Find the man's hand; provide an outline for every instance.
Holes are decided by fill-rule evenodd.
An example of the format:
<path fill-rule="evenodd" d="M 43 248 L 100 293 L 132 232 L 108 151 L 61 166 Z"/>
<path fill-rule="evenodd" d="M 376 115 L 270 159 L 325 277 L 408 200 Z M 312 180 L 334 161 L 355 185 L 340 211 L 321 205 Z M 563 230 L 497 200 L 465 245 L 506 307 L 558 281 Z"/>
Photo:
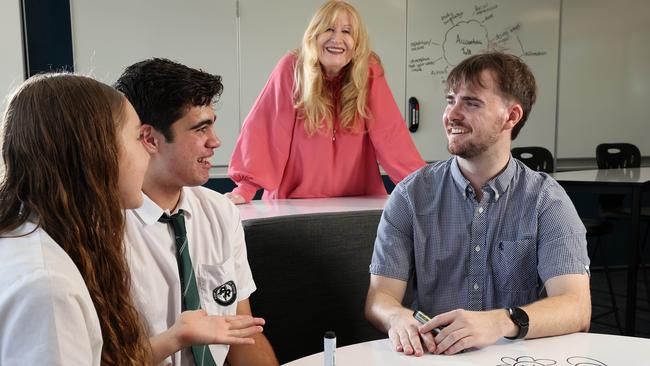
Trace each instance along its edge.
<path fill-rule="evenodd" d="M 506 310 L 500 309 L 489 311 L 469 311 L 458 309 L 434 317 L 427 323 L 419 327 L 419 331 L 421 334 L 430 332 L 433 328 L 440 327 L 445 327 L 434 339 L 436 347 L 434 352 L 437 354 L 455 354 L 469 348 L 481 348 L 494 343 L 502 337 L 511 333 L 516 333 L 516 327 L 509 318 Z"/>
<path fill-rule="evenodd" d="M 434 352 L 436 348 L 433 336 L 430 332 L 419 332 L 419 322 L 413 318 L 411 309 L 403 309 L 390 318 L 390 327 L 388 330 L 388 335 L 394 347 L 397 352 L 402 352 L 407 355 L 423 356 L 425 347 L 430 352 Z"/>
<path fill-rule="evenodd" d="M 192 311 L 186 311 L 182 313 L 179 318 L 170 330 L 177 334 L 177 338 L 182 348 L 198 344 L 255 344 L 254 340 L 250 337 L 263 331 L 262 327 L 265 323 L 264 319 L 245 315 L 229 316 L 218 316 L 208 315 L 203 309 Z"/>
<path fill-rule="evenodd" d="M 395 351 L 408 355 L 423 356 L 425 347 L 430 352 L 435 351 L 436 347 L 432 334 L 418 331 L 419 322 L 413 316 L 413 310 L 405 308 L 401 304 L 407 285 L 406 281 L 371 274 L 370 282 L 365 309 L 366 318 L 376 327 L 380 330 L 388 333 L 390 339 L 393 344 Z"/>
<path fill-rule="evenodd" d="M 183 312 L 173 326 L 165 331 L 149 338 L 155 365 L 163 362 L 167 357 L 181 349 L 194 345 L 215 344 L 227 344 L 231 345 L 246 344 L 255 344 L 253 337 L 263 331 L 264 319 L 246 315 L 228 316 L 216 316 L 208 315 L 203 309 Z"/>

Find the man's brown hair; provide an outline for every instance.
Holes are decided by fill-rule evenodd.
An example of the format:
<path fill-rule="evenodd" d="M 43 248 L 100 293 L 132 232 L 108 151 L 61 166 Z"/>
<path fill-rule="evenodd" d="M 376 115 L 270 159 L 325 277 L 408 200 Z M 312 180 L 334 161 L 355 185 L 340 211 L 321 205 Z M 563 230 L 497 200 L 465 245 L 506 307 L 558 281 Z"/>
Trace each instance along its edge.
<path fill-rule="evenodd" d="M 447 91 L 456 91 L 464 84 L 473 87 L 486 87 L 481 80 L 481 73 L 485 70 L 490 71 L 500 93 L 507 100 L 514 100 L 522 105 L 523 113 L 522 117 L 512 130 L 511 137 L 512 141 L 518 136 L 519 132 L 524 125 L 536 100 L 537 89 L 535 79 L 528 66 L 517 56 L 496 52 L 478 54 L 465 59 L 450 72 L 447 79 Z"/>

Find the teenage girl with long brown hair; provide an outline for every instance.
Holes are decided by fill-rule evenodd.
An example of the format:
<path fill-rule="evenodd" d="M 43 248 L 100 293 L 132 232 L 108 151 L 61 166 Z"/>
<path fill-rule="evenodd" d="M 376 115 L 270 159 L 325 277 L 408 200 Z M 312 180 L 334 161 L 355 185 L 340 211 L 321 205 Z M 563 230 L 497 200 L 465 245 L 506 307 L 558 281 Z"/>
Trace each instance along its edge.
<path fill-rule="evenodd" d="M 6 170 L 0 185 L 0 335 L 0 363 L 10 365 L 141 365 L 151 363 L 150 347 L 129 294 L 130 281 L 122 243 L 124 222 L 122 209 L 139 206 L 142 201 L 140 191 L 148 156 L 139 141 L 140 122 L 134 110 L 119 92 L 90 78 L 63 74 L 36 76 L 25 82 L 11 98 L 4 116 L 2 154 Z"/>

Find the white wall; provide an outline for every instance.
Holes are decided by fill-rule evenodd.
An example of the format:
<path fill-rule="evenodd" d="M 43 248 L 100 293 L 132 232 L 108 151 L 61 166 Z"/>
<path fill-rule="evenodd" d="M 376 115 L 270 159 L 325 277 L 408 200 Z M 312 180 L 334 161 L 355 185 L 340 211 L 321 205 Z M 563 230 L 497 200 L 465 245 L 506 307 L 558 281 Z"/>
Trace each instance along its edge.
<path fill-rule="evenodd" d="M 239 86 L 238 77 L 236 0 L 194 0 L 190 1 L 162 0 L 71 0 L 71 18 L 72 24 L 75 71 L 89 74 L 104 82 L 111 84 L 117 79 L 126 66 L 150 57 L 164 57 L 223 77 L 224 91 L 215 109 L 217 116 L 215 129 L 222 141 L 222 147 L 216 150 L 212 164 L 223 165 L 228 163 L 239 129 Z"/>
<path fill-rule="evenodd" d="M 9 93 L 16 87 L 21 84 L 24 79 L 23 50 L 22 45 L 21 18 L 19 5 L 19 1 L 14 0 L 10 1 L 5 0 L 0 3 L 0 48 L 2 51 L 2 67 L 0 67 L 0 98 L 0 114 L 4 114 Z"/>
<path fill-rule="evenodd" d="M 0 48 L 2 51 L 0 73 L 0 126 L 4 118 L 4 114 L 10 93 L 24 80 L 23 51 L 22 46 L 21 17 L 18 0 L 12 1 L 4 1 L 0 2 Z M 0 156 L 0 177 L 4 176 L 4 164 Z M 1 130 L 0 130 L 0 147 L 2 143 Z"/>
<path fill-rule="evenodd" d="M 608 142 L 629 142 L 638 146 L 644 156 L 650 155 L 650 44 L 650 3 L 646 0 L 563 0 L 559 99 L 558 106 L 558 158 L 594 158 L 597 144 Z"/>

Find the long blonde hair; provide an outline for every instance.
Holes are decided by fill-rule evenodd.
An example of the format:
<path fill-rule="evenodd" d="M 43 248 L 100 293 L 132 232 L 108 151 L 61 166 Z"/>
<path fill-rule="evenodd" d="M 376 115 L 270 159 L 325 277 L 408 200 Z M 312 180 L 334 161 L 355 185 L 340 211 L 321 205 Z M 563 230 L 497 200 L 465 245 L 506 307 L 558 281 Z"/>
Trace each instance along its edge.
<path fill-rule="evenodd" d="M 371 51 L 369 39 L 366 28 L 359 14 L 353 6 L 343 1 L 331 0 L 321 6 L 311 20 L 304 34 L 301 48 L 294 50 L 296 57 L 296 64 L 294 72 L 295 83 L 293 92 L 294 100 L 294 106 L 299 112 L 305 123 L 305 128 L 308 134 L 312 135 L 325 125 L 328 131 L 333 130 L 333 118 L 338 115 L 342 129 L 349 132 L 360 132 L 363 128 L 362 118 L 369 118 L 369 112 L 366 108 L 368 89 L 368 75 L 369 63 L 371 59 L 381 65 L 378 56 Z M 332 93 L 325 85 L 325 77 L 318 58 L 319 52 L 316 37 L 334 24 L 337 18 L 343 12 L 348 12 L 352 25 L 352 35 L 355 41 L 355 47 L 353 51 L 353 57 L 343 70 L 340 103 L 336 104 Z"/>

